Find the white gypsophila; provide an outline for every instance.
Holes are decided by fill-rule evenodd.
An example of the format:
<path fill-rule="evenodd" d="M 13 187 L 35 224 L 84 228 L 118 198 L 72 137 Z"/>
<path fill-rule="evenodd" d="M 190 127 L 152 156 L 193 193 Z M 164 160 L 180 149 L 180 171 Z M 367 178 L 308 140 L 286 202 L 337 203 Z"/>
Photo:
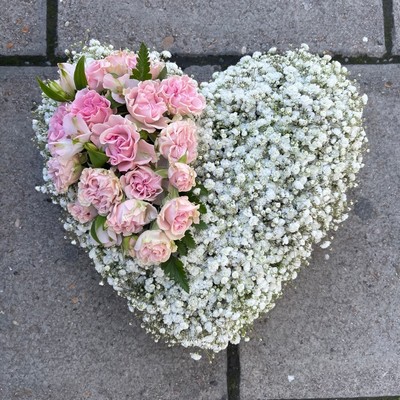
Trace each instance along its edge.
<path fill-rule="evenodd" d="M 190 294 L 184 291 L 167 277 L 159 266 L 144 269 L 136 260 L 125 257 L 118 247 L 104 248 L 96 245 L 88 233 L 91 223 L 83 225 L 69 217 L 65 218 L 64 226 L 89 253 L 97 271 L 119 294 L 127 299 L 130 311 L 140 311 L 142 326 L 158 340 L 163 337 L 168 343 L 199 348 L 216 352 L 226 348 L 229 342 L 237 344 L 257 317 L 273 308 L 275 299 L 281 294 L 283 283 L 295 278 L 300 267 L 307 264 L 314 243 L 318 243 L 341 222 L 347 218 L 348 207 L 346 190 L 355 185 L 356 175 L 362 166 L 362 156 L 367 140 L 362 124 L 362 111 L 368 97 L 359 95 L 354 82 L 348 79 L 347 70 L 328 56 L 320 57 L 309 53 L 307 45 L 279 56 L 273 48 L 268 54 L 257 53 L 242 58 L 238 64 L 214 75 L 212 82 L 200 85 L 207 102 L 207 107 L 199 123 L 199 155 L 196 166 L 198 178 L 210 192 L 202 200 L 209 210 L 202 219 L 209 225 L 205 231 L 193 231 L 197 247 L 181 258 L 189 278 Z M 38 119 L 34 123 L 37 140 L 46 159 L 49 155 L 43 147 L 46 141 L 47 124 L 57 104 L 45 98 L 38 110 Z M 45 184 L 38 189 L 51 195 L 54 201 L 64 207 L 76 198 L 76 190 L 72 186 L 65 195 L 57 195 L 44 169 Z M 95 42 L 82 52 L 88 56 L 97 57 L 107 55 L 107 48 Z M 167 66 L 170 74 L 182 73 L 169 62 Z M 331 242 L 324 240 L 321 247 L 326 248 Z M 198 360 L 201 356 L 194 352 L 191 357 Z"/>

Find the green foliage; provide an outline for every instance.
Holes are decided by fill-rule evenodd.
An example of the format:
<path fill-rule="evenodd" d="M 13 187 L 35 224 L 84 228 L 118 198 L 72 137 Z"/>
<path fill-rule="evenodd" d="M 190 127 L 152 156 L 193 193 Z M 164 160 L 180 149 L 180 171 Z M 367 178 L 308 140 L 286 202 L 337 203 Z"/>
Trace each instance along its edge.
<path fill-rule="evenodd" d="M 109 158 L 105 153 L 100 150 L 93 144 L 88 142 L 83 145 L 84 149 L 87 150 L 89 157 L 91 165 L 96 168 L 100 168 L 104 166 L 107 162 Z"/>
<path fill-rule="evenodd" d="M 65 92 L 57 82 L 53 81 L 52 81 L 47 85 L 37 77 L 38 78 L 36 78 L 43 93 L 49 98 L 58 102 L 66 102 L 72 100 L 72 98 L 69 94 Z"/>
<path fill-rule="evenodd" d="M 152 78 L 152 76 L 150 73 L 150 68 L 149 51 L 145 44 L 141 42 L 140 48 L 138 54 L 137 64 L 130 77 L 137 80 L 142 81 L 148 80 Z"/>
<path fill-rule="evenodd" d="M 194 249 L 196 246 L 196 244 L 192 235 L 189 231 L 186 231 L 185 236 L 180 240 L 190 249 Z"/>
<path fill-rule="evenodd" d="M 168 71 L 167 72 L 167 68 L 165 65 L 164 67 L 159 74 L 157 78 L 157 79 L 162 80 L 166 78 Z"/>
<path fill-rule="evenodd" d="M 189 285 L 186 273 L 183 267 L 182 261 L 172 255 L 167 262 L 161 263 L 161 267 L 169 278 L 182 287 L 182 289 L 189 293 Z"/>
<path fill-rule="evenodd" d="M 188 249 L 186 245 L 180 239 L 179 241 L 175 241 L 175 243 L 177 247 L 177 251 L 180 255 L 185 256 L 187 255 L 188 251 Z"/>
<path fill-rule="evenodd" d="M 96 233 L 96 232 L 100 227 L 104 229 L 106 218 L 105 216 L 97 215 L 97 216 L 93 221 L 91 226 L 90 233 L 93 238 L 97 243 L 102 244 L 99 239 Z"/>
<path fill-rule="evenodd" d="M 79 60 L 76 66 L 74 74 L 74 81 L 76 89 L 79 90 L 86 88 L 88 84 L 85 72 L 85 56 L 82 56 Z"/>

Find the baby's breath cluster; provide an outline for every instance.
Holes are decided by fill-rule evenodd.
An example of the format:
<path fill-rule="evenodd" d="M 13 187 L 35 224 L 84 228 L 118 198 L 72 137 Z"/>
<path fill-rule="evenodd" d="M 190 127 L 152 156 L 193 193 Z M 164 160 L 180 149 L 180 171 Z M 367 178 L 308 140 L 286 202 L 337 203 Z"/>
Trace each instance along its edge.
<path fill-rule="evenodd" d="M 209 192 L 201 197 L 208 210 L 203 217 L 208 229 L 193 232 L 197 246 L 181 258 L 188 276 L 190 293 L 186 292 L 167 277 L 159 266 L 150 271 L 134 260 L 126 258 L 118 247 L 105 248 L 95 245 L 89 235 L 90 224 L 80 224 L 70 217 L 65 217 L 64 226 L 88 252 L 98 272 L 122 296 L 126 298 L 131 311 L 140 311 L 144 328 L 157 339 L 163 338 L 172 345 L 179 344 L 217 352 L 227 347 L 229 342 L 238 343 L 254 320 L 274 306 L 274 301 L 281 293 L 283 283 L 295 278 L 300 267 L 307 263 L 314 243 L 327 247 L 326 234 L 347 218 L 348 206 L 346 191 L 355 184 L 356 175 L 362 166 L 362 156 L 367 140 L 362 124 L 362 111 L 368 97 L 359 95 L 355 83 L 348 79 L 347 70 L 328 56 L 320 57 L 309 53 L 306 46 L 279 56 L 273 48 L 268 54 L 257 53 L 242 58 L 238 64 L 214 75 L 211 83 L 202 84 L 202 92 L 208 104 L 200 121 L 199 152 L 196 168 L 198 178 Z M 52 101 L 44 100 L 38 111 L 38 118 L 34 123 L 38 143 L 44 144 L 48 121 L 54 111 Z M 44 174 L 46 183 L 39 189 L 48 193 L 63 207 L 77 196 L 72 187 L 65 195 L 56 195 L 45 169 Z M 85 53 L 98 57 L 98 44 L 94 43 Z M 42 149 L 42 154 L 48 158 L 47 149 Z"/>

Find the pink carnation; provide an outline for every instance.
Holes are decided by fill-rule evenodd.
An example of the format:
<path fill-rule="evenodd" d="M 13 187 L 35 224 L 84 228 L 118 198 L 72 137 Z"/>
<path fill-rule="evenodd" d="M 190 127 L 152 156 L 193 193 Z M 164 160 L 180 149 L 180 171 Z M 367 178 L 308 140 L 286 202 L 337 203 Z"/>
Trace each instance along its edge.
<path fill-rule="evenodd" d="M 57 142 L 65 137 L 66 135 L 63 125 L 63 119 L 65 115 L 69 112 L 69 107 L 67 103 L 62 103 L 56 110 L 50 119 L 49 123 L 48 138 L 48 143 Z M 49 145 L 50 152 L 54 155 L 52 151 L 54 146 Z"/>
<path fill-rule="evenodd" d="M 90 129 L 93 124 L 106 122 L 105 121 L 114 113 L 110 106 L 110 101 L 105 98 L 94 90 L 84 89 L 77 92 L 75 99 L 71 104 L 70 112 L 74 115 L 80 115 L 88 125 Z"/>
<path fill-rule="evenodd" d="M 178 240 L 184 237 L 186 231 L 193 223 L 198 224 L 200 214 L 198 210 L 199 205 L 194 205 L 189 201 L 187 196 L 183 196 L 181 197 L 175 198 L 167 202 L 162 208 L 158 216 L 157 221 L 159 228 L 164 231 L 167 236 L 172 240 Z"/>
<path fill-rule="evenodd" d="M 94 219 L 94 217 L 98 214 L 96 209 L 92 206 L 86 207 L 87 206 L 83 206 L 77 201 L 73 202 L 75 203 L 68 203 L 67 208 L 69 212 L 75 220 L 79 221 L 82 224 L 86 223 Z"/>
<path fill-rule="evenodd" d="M 190 163 L 196 159 L 197 155 L 197 145 L 196 124 L 191 120 L 175 121 L 161 131 L 161 132 L 157 142 L 161 154 L 172 163 L 177 162 L 184 156 L 186 156 L 186 163 Z"/>
<path fill-rule="evenodd" d="M 128 198 L 138 199 L 139 200 L 154 201 L 159 194 L 163 192 L 161 184 L 162 182 L 162 177 L 157 174 L 150 168 L 146 166 L 136 166 L 133 170 L 120 177 L 121 184 Z"/>
<path fill-rule="evenodd" d="M 66 159 L 58 157 L 50 158 L 47 163 L 48 171 L 49 175 L 53 182 L 58 193 L 64 193 L 69 189 L 67 188 L 78 180 L 82 171 L 82 166 L 80 163 L 79 157 L 80 156 L 76 155 L 69 159 Z"/>
<path fill-rule="evenodd" d="M 171 114 L 176 114 L 185 115 L 192 114 L 199 115 L 205 107 L 205 97 L 199 93 L 197 82 L 186 75 L 181 76 L 175 75 L 162 81 L 160 85 L 160 95 L 166 103 Z"/>
<path fill-rule="evenodd" d="M 121 171 L 127 171 L 137 165 L 142 165 L 158 161 L 155 153 L 154 146 L 141 139 L 133 123 L 119 115 L 112 115 L 106 123 L 93 125 L 93 132 L 91 139 L 98 147 L 102 147 L 109 158 L 109 163 L 116 166 Z"/>
<path fill-rule="evenodd" d="M 82 173 L 78 186 L 78 200 L 81 205 L 89 207 L 91 204 L 95 207 L 100 215 L 107 215 L 115 205 L 121 202 L 123 195 L 121 186 L 118 177 L 110 170 L 99 168 L 85 168 Z"/>
<path fill-rule="evenodd" d="M 179 192 L 185 192 L 190 191 L 195 184 L 196 173 L 193 168 L 186 164 L 177 162 L 178 163 L 171 164 L 168 170 L 168 175 L 169 181 L 171 185 L 178 189 Z"/>
<path fill-rule="evenodd" d="M 168 260 L 173 252 L 175 252 L 177 249 L 173 241 L 166 236 L 165 233 L 160 230 L 147 230 L 141 234 L 137 240 L 134 248 L 136 257 L 145 265 L 157 265 Z"/>
<path fill-rule="evenodd" d="M 167 106 L 159 94 L 159 81 L 146 81 L 140 82 L 137 87 L 132 88 L 125 90 L 125 95 L 126 105 L 132 120 L 142 129 L 148 132 L 153 132 L 157 129 L 163 129 L 169 120 L 162 115 L 167 111 Z"/>
<path fill-rule="evenodd" d="M 134 199 L 129 199 L 119 204 L 115 205 L 111 212 L 107 218 L 107 225 L 118 234 L 123 234 L 124 236 L 128 236 L 133 233 L 137 233 L 141 231 L 144 225 L 146 225 L 157 218 L 157 210 L 149 203 Z"/>

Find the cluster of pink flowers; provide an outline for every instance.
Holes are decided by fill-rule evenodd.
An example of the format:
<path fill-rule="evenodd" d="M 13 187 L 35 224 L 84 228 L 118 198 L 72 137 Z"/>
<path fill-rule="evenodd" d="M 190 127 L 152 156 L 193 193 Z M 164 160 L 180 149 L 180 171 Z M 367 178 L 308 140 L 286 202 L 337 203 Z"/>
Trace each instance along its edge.
<path fill-rule="evenodd" d="M 185 75 L 174 75 L 162 79 L 158 78 L 165 65 L 162 61 L 149 62 L 151 78 L 146 80 L 133 80 L 132 73 L 137 66 L 138 56 L 131 51 L 117 51 L 103 59 L 90 61 L 85 64 L 86 87 L 77 90 L 74 78 L 76 64 L 65 63 L 59 65 L 60 78 L 56 83 L 74 100 L 61 102 L 49 123 L 48 146 L 51 156 L 47 164 L 49 174 L 58 193 L 66 193 L 71 185 L 75 187 L 77 195 L 76 201 L 67 205 L 69 213 L 80 223 L 92 222 L 92 238 L 104 246 L 122 246 L 127 254 L 140 260 L 143 265 L 159 264 L 168 260 L 177 249 L 175 241 L 183 238 L 191 224 L 199 224 L 199 205 L 190 201 L 188 196 L 195 185 L 196 173 L 191 165 L 197 156 L 197 139 L 196 126 L 191 118 L 201 113 L 205 106 L 205 98 L 198 92 L 197 82 Z M 100 217 L 101 223 L 95 223 Z"/>

